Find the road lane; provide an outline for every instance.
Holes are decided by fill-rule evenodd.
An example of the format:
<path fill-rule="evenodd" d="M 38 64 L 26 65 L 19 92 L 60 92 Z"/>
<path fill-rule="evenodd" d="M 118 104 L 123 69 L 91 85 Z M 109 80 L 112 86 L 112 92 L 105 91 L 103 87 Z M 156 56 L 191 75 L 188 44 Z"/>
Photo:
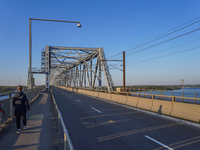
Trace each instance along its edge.
<path fill-rule="evenodd" d="M 79 99 L 76 99 L 76 101 L 81 102 Z"/>
<path fill-rule="evenodd" d="M 153 141 L 153 142 L 157 143 L 163 147 L 168 149 L 171 150 L 175 150 L 162 143 L 146 135 L 145 136 L 145 137 Z"/>
<path fill-rule="evenodd" d="M 175 148 L 182 149 L 199 149 L 200 141 L 200 129 L 188 126 L 169 120 L 131 109 L 105 102 L 91 97 L 60 89 L 53 87 L 54 96 L 56 100 L 63 117 L 63 119 L 66 125 L 73 143 L 75 149 L 85 149 L 90 150 L 97 149 L 101 150 L 102 149 L 108 150 L 113 149 L 139 149 L 143 150 L 160 149 L 165 149 L 167 148 L 145 137 L 146 136 L 150 137 L 157 140 L 161 143 L 163 143 L 167 146 L 173 149 Z"/>
<path fill-rule="evenodd" d="M 102 112 L 93 107 L 90 108 L 100 113 L 102 113 Z"/>

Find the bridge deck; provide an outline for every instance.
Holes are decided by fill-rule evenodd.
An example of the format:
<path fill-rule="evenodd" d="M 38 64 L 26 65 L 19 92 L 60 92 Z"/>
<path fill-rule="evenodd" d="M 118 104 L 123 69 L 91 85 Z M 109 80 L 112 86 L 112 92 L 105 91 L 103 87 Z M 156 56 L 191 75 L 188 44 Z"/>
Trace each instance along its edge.
<path fill-rule="evenodd" d="M 159 116 L 147 114 L 143 112 L 118 105 L 113 105 L 113 103 L 109 103 L 96 98 L 60 89 L 56 87 L 52 87 L 54 95 L 65 124 L 68 130 L 75 149 L 99 150 L 122 149 L 136 149 L 140 150 L 165 149 L 187 149 L 198 150 L 200 143 L 200 129 L 196 128 L 173 121 L 158 117 Z M 53 117 L 53 113 L 51 105 L 51 98 L 49 93 L 42 93 L 34 103 L 31 108 L 31 112 L 27 114 L 28 123 L 27 121 L 28 129 L 22 131 L 20 135 L 16 135 L 16 126 L 13 124 L 4 130 L 0 135 L 0 150 L 6 150 L 10 149 L 21 150 L 28 150 L 37 149 L 41 150 L 46 149 L 50 150 L 58 148 L 57 133 L 55 130 L 55 123 Z"/>
<path fill-rule="evenodd" d="M 51 106 L 51 97 L 49 93 L 45 93 L 43 92 L 36 100 L 31 107 L 31 111 L 27 113 L 27 129 L 22 129 L 22 133 L 20 134 L 16 134 L 17 129 L 16 128 L 16 124 L 14 123 L 8 127 L 1 133 L 0 134 L 0 149 L 3 150 L 13 149 L 28 150 L 36 149 L 40 150 L 49 149 L 47 150 L 57 149 L 57 143 L 56 138 L 57 133 L 55 129 L 55 124 L 52 107 Z M 20 126 L 23 126 L 22 122 Z"/>
<path fill-rule="evenodd" d="M 62 115 L 62 117 L 67 128 L 73 145 L 75 150 L 135 150 L 176 149 L 180 149 L 184 150 L 186 149 L 199 150 L 200 140 L 200 129 L 189 126 L 173 120 L 166 119 L 156 115 L 152 115 L 149 113 L 145 113 L 136 109 L 131 109 L 122 105 L 106 101 L 101 99 L 86 95 L 61 89 L 57 87 L 52 87 L 53 93 L 59 109 Z"/>

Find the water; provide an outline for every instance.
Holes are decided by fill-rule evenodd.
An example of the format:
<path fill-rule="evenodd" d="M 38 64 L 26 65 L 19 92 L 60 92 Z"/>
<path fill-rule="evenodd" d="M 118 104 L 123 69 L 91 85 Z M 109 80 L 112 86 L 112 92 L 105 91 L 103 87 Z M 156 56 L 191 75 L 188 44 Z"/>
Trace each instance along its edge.
<path fill-rule="evenodd" d="M 175 90 L 173 91 L 180 91 L 183 92 L 181 91 L 186 92 L 200 92 L 200 88 L 183 88 L 185 89 Z"/>
<path fill-rule="evenodd" d="M 174 96 L 187 97 L 191 97 L 200 98 L 200 88 L 185 88 L 183 89 L 176 90 L 166 91 L 148 91 L 136 92 L 139 93 L 146 94 L 161 95 Z"/>
<path fill-rule="evenodd" d="M 2 95 L 4 94 L 0 93 L 0 99 L 1 100 L 8 98 L 10 96 L 1 96 Z"/>
<path fill-rule="evenodd" d="M 9 95 L 3 96 L 1 96 L 2 95 L 4 95 L 4 93 L 0 93 L 0 97 L 0 101 L 1 100 L 9 98 Z M 13 94 L 12 95 L 13 97 Z"/>
<path fill-rule="evenodd" d="M 145 95 L 147 94 L 151 94 L 155 95 L 154 99 L 163 100 L 171 101 L 172 99 L 171 95 L 176 97 L 175 100 L 177 102 L 191 103 L 200 104 L 200 100 L 194 98 L 200 98 L 200 88 L 185 88 L 183 89 L 167 91 L 148 91 L 138 92 L 136 93 L 140 93 L 140 97 L 151 98 L 152 98 L 152 95 Z M 137 94 L 132 94 L 133 96 L 137 96 Z M 169 97 L 164 97 L 166 96 L 171 96 Z"/>
<path fill-rule="evenodd" d="M 182 93 L 183 95 L 181 96 L 186 97 L 191 97 L 200 98 L 200 88 L 183 88 L 185 89 L 175 90 L 174 89 L 174 94 L 177 94 Z"/>

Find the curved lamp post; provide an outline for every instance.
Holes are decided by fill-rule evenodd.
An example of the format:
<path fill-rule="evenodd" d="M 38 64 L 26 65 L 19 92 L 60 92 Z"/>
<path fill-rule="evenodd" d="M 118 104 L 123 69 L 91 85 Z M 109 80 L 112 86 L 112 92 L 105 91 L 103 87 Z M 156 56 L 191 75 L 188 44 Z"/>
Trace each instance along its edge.
<path fill-rule="evenodd" d="M 59 20 L 43 19 L 29 18 L 29 67 L 28 82 L 28 89 L 32 89 L 33 88 L 33 84 L 32 69 L 32 41 L 31 36 L 32 38 L 31 33 L 31 20 L 44 21 L 60 22 L 69 23 L 77 23 L 77 27 L 81 27 L 81 26 L 80 22 L 74 21 L 69 21 Z"/>

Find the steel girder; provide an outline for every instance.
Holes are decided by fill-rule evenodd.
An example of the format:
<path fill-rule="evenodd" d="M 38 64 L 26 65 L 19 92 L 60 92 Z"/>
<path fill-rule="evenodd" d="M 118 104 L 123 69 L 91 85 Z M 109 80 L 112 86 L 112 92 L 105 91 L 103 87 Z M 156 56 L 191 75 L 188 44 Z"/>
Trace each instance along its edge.
<path fill-rule="evenodd" d="M 103 51 L 103 48 L 91 48 L 71 47 L 46 46 L 45 51 L 45 62 L 46 82 L 46 86 L 48 89 L 49 85 L 59 85 L 71 87 L 83 88 L 87 88 L 94 89 L 96 85 L 96 87 L 101 88 L 102 84 L 102 70 L 104 73 L 105 79 L 107 86 L 107 88 L 109 92 L 113 91 L 113 86 L 114 86 L 111 75 L 109 72 L 109 69 L 107 64 L 105 60 L 105 55 Z M 98 83 L 96 83 L 96 80 L 98 80 Z"/>

